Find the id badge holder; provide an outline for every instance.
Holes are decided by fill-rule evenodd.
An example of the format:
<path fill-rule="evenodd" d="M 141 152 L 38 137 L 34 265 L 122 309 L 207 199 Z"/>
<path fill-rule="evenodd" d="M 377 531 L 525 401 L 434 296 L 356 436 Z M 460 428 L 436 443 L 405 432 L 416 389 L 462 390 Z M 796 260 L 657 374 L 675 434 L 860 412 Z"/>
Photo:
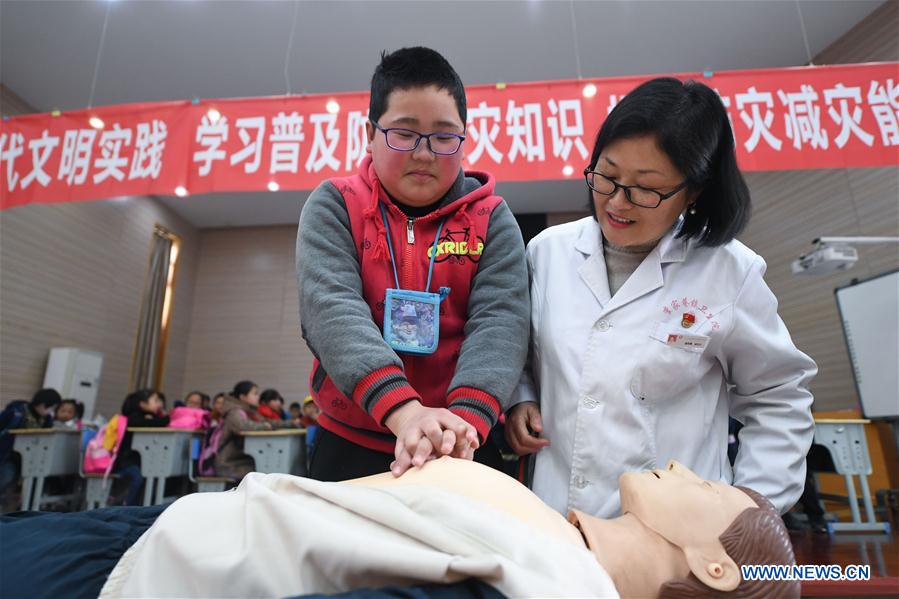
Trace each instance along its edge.
<path fill-rule="evenodd" d="M 439 342 L 439 305 L 449 292 L 449 288 L 441 287 L 439 293 L 434 293 L 390 288 L 386 289 L 383 335 L 385 340 L 395 351 L 410 354 L 427 355 L 435 352 Z"/>

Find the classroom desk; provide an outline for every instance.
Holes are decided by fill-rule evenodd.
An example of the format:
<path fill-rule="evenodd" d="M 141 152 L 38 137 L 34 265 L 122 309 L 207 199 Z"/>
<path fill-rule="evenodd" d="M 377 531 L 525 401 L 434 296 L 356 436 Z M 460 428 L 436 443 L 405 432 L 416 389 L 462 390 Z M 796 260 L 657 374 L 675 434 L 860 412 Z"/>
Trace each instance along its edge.
<path fill-rule="evenodd" d="M 162 504 L 166 477 L 187 476 L 189 471 L 191 437 L 203 434 L 204 430 L 146 427 L 128 427 L 127 432 L 132 433 L 132 448 L 141 455 L 141 474 L 146 478 L 143 502 L 143 506 Z"/>
<path fill-rule="evenodd" d="M 279 429 L 268 431 L 245 431 L 240 433 L 244 440 L 244 452 L 254 458 L 255 464 L 255 471 L 263 473 L 285 473 L 300 476 L 306 476 L 306 446 L 305 441 L 306 429 Z"/>
<path fill-rule="evenodd" d="M 864 427 L 871 420 L 863 419 L 815 419 L 815 442 L 825 447 L 831 455 L 837 473 L 844 476 L 852 518 L 851 522 L 828 523 L 831 532 L 838 531 L 890 532 L 890 524 L 886 522 L 877 522 L 874 514 L 871 496 L 866 477 L 872 472 L 870 456 L 866 440 Z M 867 518 L 867 523 L 861 520 L 853 477 L 858 475 L 862 498 Z"/>
<path fill-rule="evenodd" d="M 22 510 L 39 510 L 42 499 L 44 481 L 47 476 L 62 475 L 77 475 L 80 452 L 81 431 L 65 429 L 13 429 L 9 432 L 15 436 L 13 450 L 22 456 L 21 472 L 23 481 Z"/>

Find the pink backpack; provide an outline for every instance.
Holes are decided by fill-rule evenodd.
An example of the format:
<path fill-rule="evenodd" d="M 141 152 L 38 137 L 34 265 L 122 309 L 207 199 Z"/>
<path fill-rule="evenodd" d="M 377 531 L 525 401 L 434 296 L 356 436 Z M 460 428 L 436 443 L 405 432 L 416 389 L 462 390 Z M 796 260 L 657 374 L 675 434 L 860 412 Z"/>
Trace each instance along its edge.
<path fill-rule="evenodd" d="M 199 458 L 197 461 L 198 471 L 201 476 L 216 476 L 215 463 L 215 458 L 218 451 L 224 426 L 220 423 L 207 430 L 202 443 Z"/>
<path fill-rule="evenodd" d="M 123 415 L 114 415 L 107 424 L 102 427 L 88 442 L 85 452 L 83 466 L 84 473 L 102 474 L 108 476 L 112 469 L 127 428 L 127 418 Z"/>
<path fill-rule="evenodd" d="M 210 414 L 204 409 L 180 406 L 173 409 L 170 416 L 170 421 L 168 426 L 171 428 L 202 430 L 209 429 L 211 422 Z"/>

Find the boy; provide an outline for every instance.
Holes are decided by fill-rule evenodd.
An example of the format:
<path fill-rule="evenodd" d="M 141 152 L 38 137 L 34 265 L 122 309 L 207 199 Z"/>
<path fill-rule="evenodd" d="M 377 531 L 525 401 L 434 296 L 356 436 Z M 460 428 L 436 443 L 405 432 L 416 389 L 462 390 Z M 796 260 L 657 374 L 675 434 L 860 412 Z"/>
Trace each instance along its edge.
<path fill-rule="evenodd" d="M 391 470 L 397 477 L 410 466 L 447 454 L 470 459 L 478 445 L 477 459 L 501 467 L 501 457 L 487 436 L 518 380 L 527 352 L 529 303 L 527 271 L 521 235 L 510 209 L 494 192 L 494 177 L 485 173 L 464 173 L 461 167 L 466 118 L 465 90 L 458 75 L 440 54 L 424 47 L 402 49 L 383 57 L 371 80 L 367 155 L 356 176 L 325 181 L 310 196 L 301 214 L 296 252 L 301 321 L 305 340 L 316 358 L 310 378 L 311 393 L 322 412 L 309 475 L 320 480 L 343 480 Z M 397 353 L 382 335 L 386 289 L 399 287 L 405 292 L 449 292 L 439 305 L 439 344 L 432 354 Z"/>

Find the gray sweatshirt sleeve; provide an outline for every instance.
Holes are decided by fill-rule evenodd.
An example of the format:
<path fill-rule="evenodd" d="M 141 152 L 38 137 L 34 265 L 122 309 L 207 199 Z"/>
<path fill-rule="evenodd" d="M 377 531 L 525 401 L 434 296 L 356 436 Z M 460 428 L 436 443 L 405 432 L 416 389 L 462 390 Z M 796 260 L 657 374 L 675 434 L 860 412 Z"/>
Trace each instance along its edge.
<path fill-rule="evenodd" d="M 486 392 L 498 401 L 501 409 L 505 408 L 520 377 L 528 349 L 530 304 L 525 249 L 518 225 L 509 207 L 502 201 L 491 215 L 483 252 L 471 287 L 465 337 L 449 393 L 454 413 L 462 405 L 480 410 L 482 417 L 485 406 L 469 393 L 459 394 L 459 388 L 472 388 Z M 499 414 L 491 414 L 490 425 L 494 424 Z"/>
<path fill-rule="evenodd" d="M 379 328 L 373 320 L 371 311 L 363 296 L 360 266 L 343 197 L 331 183 L 326 181 L 311 193 L 301 213 L 296 248 L 296 265 L 300 319 L 304 339 L 340 391 L 350 398 L 361 379 L 380 369 L 390 366 L 402 368 L 402 361 L 383 339 Z M 401 373 L 393 376 L 402 378 L 397 384 L 409 384 Z"/>

